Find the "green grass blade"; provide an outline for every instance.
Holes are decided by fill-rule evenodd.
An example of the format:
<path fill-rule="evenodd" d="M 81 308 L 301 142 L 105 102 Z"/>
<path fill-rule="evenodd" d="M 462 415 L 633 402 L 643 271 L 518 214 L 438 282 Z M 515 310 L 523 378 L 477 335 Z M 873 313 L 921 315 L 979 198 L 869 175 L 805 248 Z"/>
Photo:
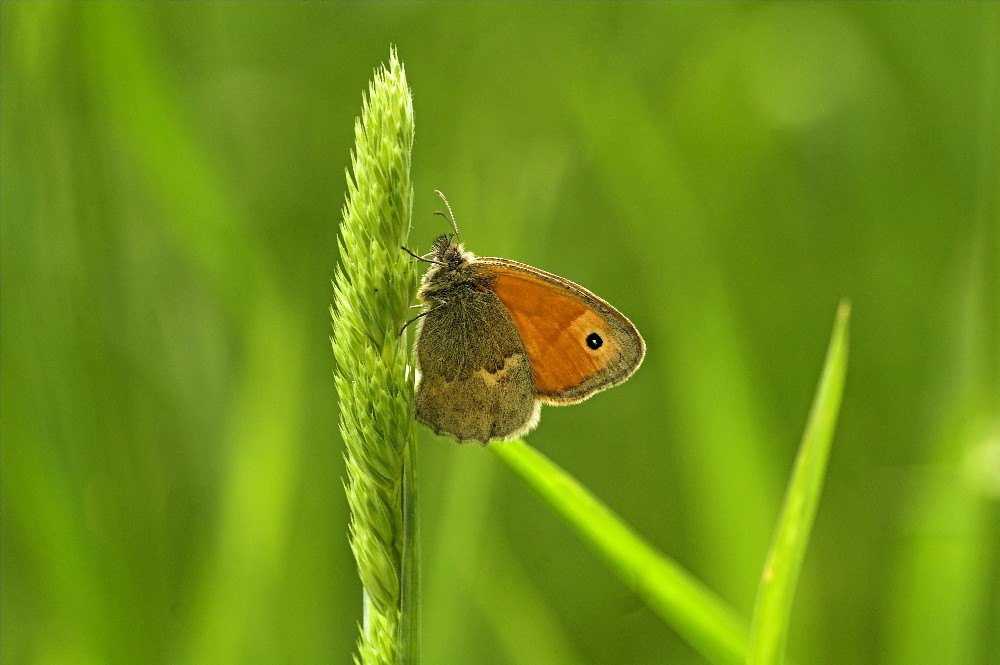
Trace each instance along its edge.
<path fill-rule="evenodd" d="M 789 620 L 794 593 L 822 489 L 826 467 L 842 396 L 847 367 L 850 306 L 845 300 L 839 307 L 821 378 L 812 405 L 772 544 L 762 576 L 754 611 L 747 663 L 751 665 L 771 665 L 783 662 Z"/>
<path fill-rule="evenodd" d="M 747 630 L 745 623 L 733 610 L 676 563 L 655 549 L 572 477 L 546 457 L 522 441 L 490 445 L 492 450 L 546 500 L 575 529 L 612 568 L 626 584 L 697 650 L 713 663 L 728 664 L 743 663 L 746 654 Z"/>
<path fill-rule="evenodd" d="M 421 647 L 421 591 L 420 534 L 418 516 L 417 446 L 412 444 L 416 439 L 414 431 L 410 437 L 411 444 L 404 449 L 403 494 L 403 538 L 400 640 L 403 663 L 407 665 L 417 665 L 420 659 Z"/>

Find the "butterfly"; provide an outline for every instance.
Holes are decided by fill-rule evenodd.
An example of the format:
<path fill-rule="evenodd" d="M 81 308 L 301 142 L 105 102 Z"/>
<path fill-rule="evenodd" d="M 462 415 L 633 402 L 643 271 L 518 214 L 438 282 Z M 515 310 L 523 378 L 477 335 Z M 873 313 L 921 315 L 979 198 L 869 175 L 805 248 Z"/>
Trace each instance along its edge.
<path fill-rule="evenodd" d="M 640 367 L 646 344 L 633 324 L 609 303 L 569 280 L 519 262 L 501 258 L 477 257 L 457 243 L 458 229 L 446 197 L 437 190 L 448 209 L 447 218 L 455 233 L 436 237 L 430 253 L 422 257 L 403 249 L 429 265 L 417 293 L 423 307 L 415 347 L 418 376 L 415 398 L 416 419 L 436 432 L 463 441 L 475 440 L 482 443 L 519 437 L 538 425 L 541 404 L 564 405 L 580 402 L 600 391 L 624 382 Z"/>

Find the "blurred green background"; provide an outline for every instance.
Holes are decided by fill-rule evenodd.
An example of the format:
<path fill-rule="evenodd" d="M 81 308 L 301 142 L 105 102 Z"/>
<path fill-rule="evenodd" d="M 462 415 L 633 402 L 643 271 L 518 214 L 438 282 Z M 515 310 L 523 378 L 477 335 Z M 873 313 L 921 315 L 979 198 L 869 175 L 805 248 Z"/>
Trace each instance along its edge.
<path fill-rule="evenodd" d="M 572 409 L 547 408 L 530 442 L 574 474 L 647 538 L 749 617 L 764 556 L 841 295 L 853 301 L 851 365 L 826 488 L 795 603 L 790 652 L 799 663 L 999 663 L 1000 640 L 1000 4 L 99 4 L 2 3 L 0 202 L 2 218 L 2 598 L 0 660 L 7 663 L 348 663 L 360 619 L 360 587 L 349 548 L 327 311 L 353 126 L 371 73 L 396 43 L 415 96 L 413 249 L 425 251 L 443 226 L 433 188 L 448 194 L 469 249 L 523 261 L 575 280 L 615 303 L 643 332 L 649 348 L 644 367 L 626 384 Z M 425 663 L 698 663 L 703 661 L 651 612 L 492 454 L 420 433 Z"/>

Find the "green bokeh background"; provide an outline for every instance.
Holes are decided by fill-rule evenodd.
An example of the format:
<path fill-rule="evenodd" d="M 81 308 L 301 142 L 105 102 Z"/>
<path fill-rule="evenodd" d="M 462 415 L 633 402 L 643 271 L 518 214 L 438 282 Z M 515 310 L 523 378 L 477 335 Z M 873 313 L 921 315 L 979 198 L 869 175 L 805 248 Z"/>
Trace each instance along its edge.
<path fill-rule="evenodd" d="M 579 282 L 616 304 L 642 331 L 650 348 L 644 366 L 628 383 L 572 409 L 547 408 L 530 442 L 574 474 L 635 528 L 747 616 L 839 299 L 853 302 L 851 366 L 823 501 L 795 602 L 789 649 L 799 663 L 999 663 L 1000 635 L 1000 4 L 100 4 L 2 4 L 0 191 L 2 222 L 2 598 L 0 659 L 5 663 L 347 663 L 360 621 L 360 587 L 350 552 L 327 312 L 353 124 L 372 71 L 396 44 L 415 96 L 413 249 L 424 250 L 443 228 L 433 188 L 447 192 L 470 250 L 527 262 Z M 492 454 L 420 433 L 425 663 L 698 663 L 703 661 L 647 608 Z"/>

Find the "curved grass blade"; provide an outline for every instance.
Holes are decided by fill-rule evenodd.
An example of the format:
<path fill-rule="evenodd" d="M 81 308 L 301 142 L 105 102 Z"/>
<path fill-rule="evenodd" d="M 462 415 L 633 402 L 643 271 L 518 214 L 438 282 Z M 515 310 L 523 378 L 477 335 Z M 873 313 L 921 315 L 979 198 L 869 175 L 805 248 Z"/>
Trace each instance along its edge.
<path fill-rule="evenodd" d="M 488 447 L 532 487 L 575 528 L 627 585 L 697 650 L 713 663 L 732 665 L 745 663 L 747 628 L 744 620 L 733 610 L 674 561 L 663 555 L 637 534 L 614 513 L 561 468 L 521 440 L 492 445 Z"/>
<path fill-rule="evenodd" d="M 826 467 L 842 396 L 847 367 L 850 307 L 849 303 L 842 301 L 839 307 L 823 370 L 810 412 L 775 533 L 762 576 L 754 611 L 747 661 L 748 665 L 771 665 L 783 662 L 789 621 L 794 593 L 822 489 Z"/>

